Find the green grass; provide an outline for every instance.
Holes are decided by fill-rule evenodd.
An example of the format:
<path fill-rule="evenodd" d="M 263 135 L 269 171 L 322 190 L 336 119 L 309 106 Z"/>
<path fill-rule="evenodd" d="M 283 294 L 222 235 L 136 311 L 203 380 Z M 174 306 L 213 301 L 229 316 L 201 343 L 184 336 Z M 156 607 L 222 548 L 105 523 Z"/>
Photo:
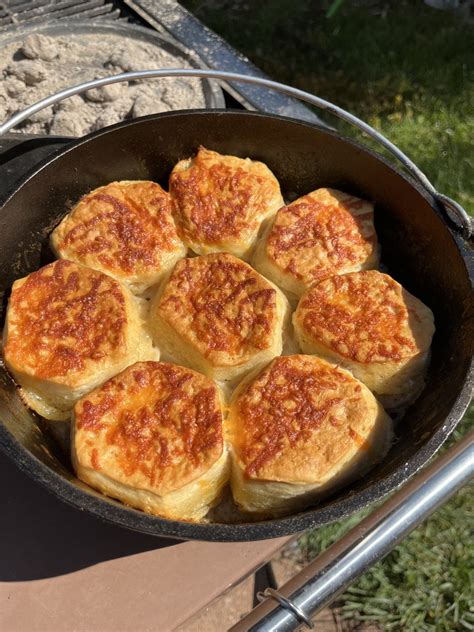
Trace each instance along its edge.
<path fill-rule="evenodd" d="M 384 17 L 346 2 L 331 20 L 325 17 L 325 4 L 303 0 L 215 1 L 187 0 L 182 4 L 189 7 L 209 26 L 222 35 L 272 77 L 317 94 L 352 112 L 380 130 L 404 151 L 424 170 L 440 191 L 454 197 L 467 207 L 474 207 L 474 160 L 472 151 L 474 96 L 474 46 L 468 45 L 474 40 L 474 26 L 446 12 L 433 10 L 418 1 L 380 2 L 381 7 L 390 7 Z M 355 135 L 351 129 L 330 119 L 345 133 Z"/>
<path fill-rule="evenodd" d="M 331 2 L 316 3 L 309 0 L 260 0 L 256 2 L 237 0 L 186 0 L 182 2 L 272 77 L 313 92 L 351 111 L 380 130 L 420 166 L 441 192 L 448 194 L 472 211 L 474 198 L 474 160 L 472 146 L 474 135 L 474 45 L 474 25 L 446 12 L 430 9 L 420 1 L 372 1 L 353 3 L 346 1 L 331 20 L 324 17 Z M 474 581 L 474 547 L 473 543 L 474 505 L 471 489 L 465 488 L 392 552 L 387 558 L 364 575 L 342 598 L 342 610 L 348 618 L 374 621 L 384 630 L 407 632 L 474 630 L 474 601 L 471 594 Z M 310 558 L 329 545 L 360 519 L 359 515 L 350 519 L 307 534 L 301 540 L 301 549 Z M 474 423 L 473 407 L 452 439 L 459 439 Z M 354 131 L 343 124 L 336 124 L 342 132 L 354 135 Z"/>

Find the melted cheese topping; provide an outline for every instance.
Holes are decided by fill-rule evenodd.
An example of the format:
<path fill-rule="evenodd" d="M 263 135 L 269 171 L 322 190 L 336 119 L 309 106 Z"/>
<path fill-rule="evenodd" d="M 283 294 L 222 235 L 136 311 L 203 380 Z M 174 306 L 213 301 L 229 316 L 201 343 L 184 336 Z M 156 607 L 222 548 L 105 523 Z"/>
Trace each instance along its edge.
<path fill-rule="evenodd" d="M 265 218 L 274 213 L 283 203 L 278 182 L 270 170 L 262 163 L 232 156 L 224 156 L 201 147 L 195 158 L 178 163 L 170 176 L 170 193 L 174 202 L 175 216 L 184 241 L 199 252 L 204 254 L 198 246 L 224 246 L 241 245 L 244 250 L 249 246 L 247 242 L 255 237 L 261 223 Z"/>
<path fill-rule="evenodd" d="M 118 358 L 127 353 L 126 338 L 127 316 L 125 299 L 120 284 L 102 273 L 88 269 L 68 261 L 60 260 L 46 266 L 15 282 L 9 304 L 6 341 L 4 351 L 6 361 L 12 368 L 41 379 L 53 378 L 58 382 L 69 384 L 74 382 L 75 377 L 105 358 Z"/>
<path fill-rule="evenodd" d="M 376 254 L 376 235 L 373 224 L 373 207 L 370 203 L 331 189 L 319 189 L 297 200 L 279 211 L 267 238 L 266 257 L 282 271 L 309 286 L 318 280 L 336 274 L 361 268 L 367 260 Z"/>
<path fill-rule="evenodd" d="M 342 356 L 361 363 L 397 361 L 414 356 L 429 349 L 434 329 L 432 314 L 426 306 L 403 289 L 401 285 L 387 275 L 376 271 L 363 271 L 329 278 L 317 284 L 304 295 L 300 302 L 295 317 L 300 322 L 305 334 L 311 340 L 319 341 Z"/>
<path fill-rule="evenodd" d="M 52 234 L 52 245 L 61 257 L 101 270 L 120 279 L 133 279 L 151 273 L 155 277 L 171 253 L 184 251 L 184 247 L 178 237 L 171 211 L 170 196 L 156 183 L 149 181 L 126 181 L 111 183 L 95 190 L 83 197 Z"/>
<path fill-rule="evenodd" d="M 277 309 L 277 291 L 266 279 L 257 273 L 247 264 L 229 254 L 221 253 L 181 260 L 176 266 L 163 292 L 158 307 L 158 314 L 180 334 L 182 338 L 214 363 L 232 365 L 242 363 L 254 353 L 269 348 L 273 343 L 278 318 Z"/>
<path fill-rule="evenodd" d="M 82 466 L 89 467 L 118 481 L 134 487 L 152 490 L 158 494 L 164 494 L 181 487 L 202 475 L 219 459 L 223 451 L 222 416 L 217 388 L 211 380 L 196 372 L 179 366 L 160 362 L 145 362 L 134 364 L 79 401 L 75 408 L 75 445 L 77 457 Z"/>
<path fill-rule="evenodd" d="M 233 403 L 230 419 L 230 432 L 236 453 L 247 478 L 300 482 L 317 482 L 356 446 L 362 446 L 372 425 L 376 406 L 374 398 L 367 389 L 347 372 L 315 357 L 301 355 L 278 357 L 251 382 L 242 389 Z"/>

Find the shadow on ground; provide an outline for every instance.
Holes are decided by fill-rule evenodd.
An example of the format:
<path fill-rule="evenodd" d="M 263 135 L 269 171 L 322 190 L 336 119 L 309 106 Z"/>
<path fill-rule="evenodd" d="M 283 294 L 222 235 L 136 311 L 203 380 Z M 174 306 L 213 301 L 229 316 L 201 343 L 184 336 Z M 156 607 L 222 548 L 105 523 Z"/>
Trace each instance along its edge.
<path fill-rule="evenodd" d="M 63 503 L 31 480 L 4 456 L 0 454 L 0 478 L 4 492 L 0 504 L 0 581 L 20 581 L 33 580 L 67 574 L 105 561 L 178 544 L 180 540 L 161 538 L 139 534 L 108 524 Z"/>

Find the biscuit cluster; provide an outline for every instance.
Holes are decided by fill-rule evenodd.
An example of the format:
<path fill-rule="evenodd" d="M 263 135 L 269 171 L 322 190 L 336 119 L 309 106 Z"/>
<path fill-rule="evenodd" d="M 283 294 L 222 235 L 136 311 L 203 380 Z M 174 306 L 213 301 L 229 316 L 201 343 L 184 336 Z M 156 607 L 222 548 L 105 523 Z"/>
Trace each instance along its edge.
<path fill-rule="evenodd" d="M 4 334 L 4 360 L 29 407 L 50 420 L 71 420 L 71 460 L 79 478 L 105 494 L 150 513 L 172 519 L 201 520 L 216 503 L 229 481 L 235 503 L 242 511 L 264 519 L 300 510 L 365 473 L 388 452 L 392 438 L 392 422 L 384 408 L 396 410 L 412 402 L 422 390 L 434 328 L 432 311 L 388 275 L 378 271 L 379 253 L 371 203 L 333 189 L 317 189 L 285 206 L 277 179 L 265 164 L 200 148 L 195 157 L 179 161 L 169 177 L 169 193 L 152 181 L 115 181 L 86 194 L 51 233 L 51 244 L 57 260 L 13 284 Z"/>

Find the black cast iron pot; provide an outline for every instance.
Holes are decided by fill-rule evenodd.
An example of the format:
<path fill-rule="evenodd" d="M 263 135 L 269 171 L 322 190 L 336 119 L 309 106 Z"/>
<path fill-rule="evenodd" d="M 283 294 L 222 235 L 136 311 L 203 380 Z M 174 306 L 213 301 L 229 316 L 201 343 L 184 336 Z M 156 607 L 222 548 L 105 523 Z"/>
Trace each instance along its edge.
<path fill-rule="evenodd" d="M 166 188 L 168 175 L 177 161 L 194 153 L 199 144 L 222 153 L 263 160 L 278 178 L 285 198 L 299 196 L 319 187 L 334 187 L 375 202 L 376 228 L 382 248 L 382 262 L 393 276 L 434 311 L 436 328 L 425 390 L 396 426 L 396 440 L 386 459 L 366 476 L 308 510 L 285 518 L 238 524 L 198 524 L 169 520 L 145 514 L 99 494 L 75 477 L 68 456 L 50 430 L 52 426 L 26 408 L 18 396 L 16 386 L 2 365 L 0 369 L 0 447 L 21 469 L 67 503 L 116 524 L 145 533 L 179 538 L 224 541 L 254 540 L 291 534 L 343 518 L 387 494 L 414 474 L 434 454 L 456 426 L 470 400 L 473 383 L 473 262 L 471 249 L 435 197 L 376 154 L 334 132 L 309 123 L 255 113 L 225 110 L 166 113 L 115 125 L 74 142 L 38 167 L 16 190 L 0 211 L 0 291 L 5 294 L 0 314 L 2 321 L 12 282 L 49 262 L 47 243 L 50 230 L 79 197 L 94 188 L 114 180 L 152 179 Z"/>

